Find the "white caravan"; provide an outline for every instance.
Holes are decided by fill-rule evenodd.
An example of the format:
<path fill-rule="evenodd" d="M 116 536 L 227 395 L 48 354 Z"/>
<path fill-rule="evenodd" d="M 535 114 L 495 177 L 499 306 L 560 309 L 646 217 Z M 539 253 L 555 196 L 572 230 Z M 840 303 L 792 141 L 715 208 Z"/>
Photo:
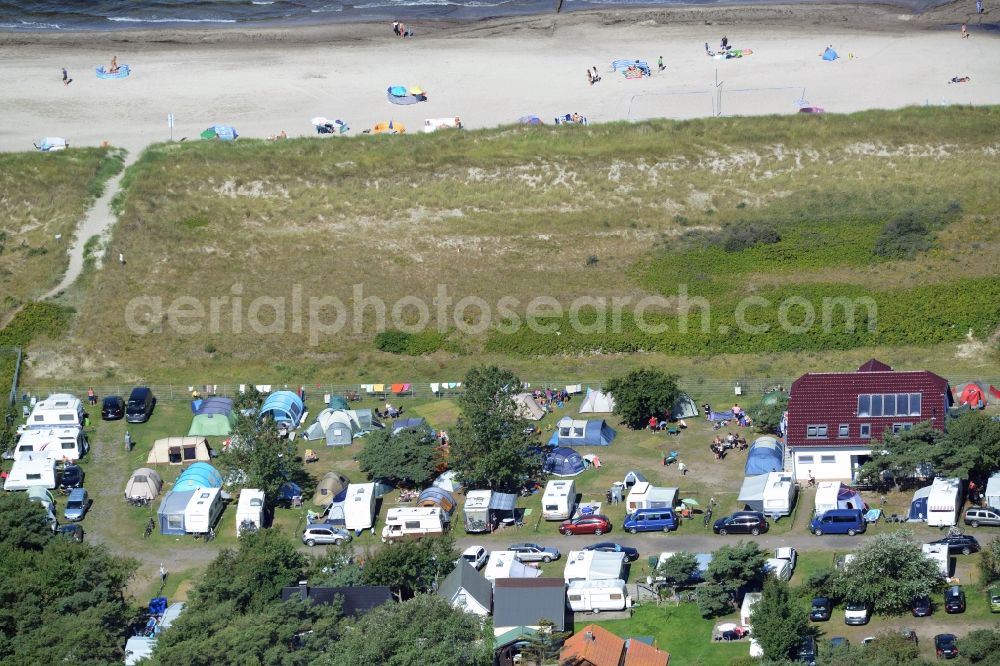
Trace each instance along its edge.
<path fill-rule="evenodd" d="M 627 593 L 626 583 L 622 580 L 604 579 L 606 580 L 579 580 L 569 583 L 567 591 L 567 599 L 570 609 L 576 612 L 584 612 L 619 611 L 624 610 L 632 605 L 632 601 Z"/>
<path fill-rule="evenodd" d="M 41 452 L 24 452 L 16 459 L 8 476 L 4 483 L 4 491 L 26 490 L 30 487 L 39 486 L 53 490 L 56 486 L 56 462 Z"/>
<path fill-rule="evenodd" d="M 89 445 L 85 434 L 82 429 L 74 427 L 59 427 L 57 428 L 47 428 L 31 429 L 24 432 L 18 440 L 14 452 L 15 460 L 22 452 L 39 452 L 56 461 L 63 461 L 76 462 L 88 451 Z"/>
<path fill-rule="evenodd" d="M 263 490 L 255 489 L 244 489 L 240 492 L 236 515 L 236 534 L 238 538 L 244 529 L 246 523 L 246 529 L 259 530 L 264 526 L 264 516 L 265 494 Z"/>
<path fill-rule="evenodd" d="M 185 508 L 184 515 L 185 531 L 189 533 L 207 533 L 216 523 L 224 508 L 223 497 L 219 488 L 204 488 L 194 491 Z"/>
<path fill-rule="evenodd" d="M 790 515 L 795 502 L 797 488 L 791 473 L 781 472 L 771 472 L 767 476 L 762 498 L 763 511 L 766 515 L 774 517 Z"/>
<path fill-rule="evenodd" d="M 622 579 L 625 562 L 625 554 L 620 552 L 605 552 L 589 550 L 570 551 L 567 556 L 564 571 L 564 579 L 567 584 L 575 581 L 584 580 L 589 581 Z"/>
<path fill-rule="evenodd" d="M 374 483 L 365 483 L 363 484 L 349 484 L 343 504 L 345 520 L 345 527 L 349 530 L 363 530 L 370 529 L 374 524 L 376 501 Z"/>
<path fill-rule="evenodd" d="M 26 425 L 28 429 L 60 427 L 82 427 L 84 419 L 84 410 L 82 402 L 73 395 L 60 393 L 51 395 L 35 404 L 28 418 Z"/>
<path fill-rule="evenodd" d="M 958 478 L 935 478 L 932 484 L 930 493 L 927 500 L 927 526 L 949 527 L 957 524 L 959 512 L 961 508 L 961 484 Z"/>
<path fill-rule="evenodd" d="M 573 480 L 551 480 L 547 483 L 542 500 L 542 515 L 545 520 L 553 521 L 557 520 L 562 521 L 570 518 L 576 505 L 576 488 Z"/>
<path fill-rule="evenodd" d="M 404 539 L 418 539 L 427 535 L 443 534 L 444 528 L 444 518 L 442 508 L 436 507 L 395 507 L 388 510 L 386 518 L 386 523 L 381 533 L 382 542 L 389 542 Z"/>

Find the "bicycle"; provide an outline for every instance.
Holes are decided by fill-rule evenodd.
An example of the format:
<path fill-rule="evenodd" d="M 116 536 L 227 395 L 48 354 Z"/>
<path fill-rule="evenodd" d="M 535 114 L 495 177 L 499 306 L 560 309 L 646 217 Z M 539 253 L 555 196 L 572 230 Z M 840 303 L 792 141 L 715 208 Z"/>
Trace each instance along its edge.
<path fill-rule="evenodd" d="M 143 538 L 147 538 L 150 537 L 154 530 L 155 524 L 152 518 L 150 518 L 147 523 L 144 530 Z"/>
<path fill-rule="evenodd" d="M 206 543 L 214 539 L 216 535 L 214 528 L 210 527 L 206 533 L 204 538 L 205 538 Z"/>

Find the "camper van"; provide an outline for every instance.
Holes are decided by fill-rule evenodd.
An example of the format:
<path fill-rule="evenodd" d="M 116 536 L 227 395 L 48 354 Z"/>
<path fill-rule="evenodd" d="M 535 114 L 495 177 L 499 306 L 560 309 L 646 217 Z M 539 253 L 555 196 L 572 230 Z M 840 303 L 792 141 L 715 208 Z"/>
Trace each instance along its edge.
<path fill-rule="evenodd" d="M 356 531 L 370 529 L 374 523 L 376 501 L 374 483 L 366 483 L 362 484 L 348 484 L 347 493 L 343 503 L 346 529 Z"/>
<path fill-rule="evenodd" d="M 184 516 L 185 532 L 190 533 L 207 533 L 216 523 L 224 508 L 223 497 L 219 488 L 202 488 L 194 491 L 185 509 Z"/>
<path fill-rule="evenodd" d="M 67 461 L 76 462 L 88 451 L 89 445 L 85 434 L 82 429 L 74 427 L 60 427 L 56 428 L 32 429 L 23 433 L 16 444 L 14 454 L 15 458 L 22 452 L 39 452 L 56 461 Z"/>
<path fill-rule="evenodd" d="M 15 461 L 4 484 L 4 490 L 10 491 L 25 490 L 34 486 L 39 486 L 53 490 L 56 486 L 56 462 L 41 452 L 26 452 L 20 454 Z"/>
<path fill-rule="evenodd" d="M 47 398 L 36 403 L 28 418 L 27 429 L 48 428 L 82 427 L 84 420 L 84 411 L 82 402 L 74 396 L 69 394 L 52 394 Z"/>
<path fill-rule="evenodd" d="M 254 531 L 261 529 L 264 525 L 264 515 L 265 495 L 264 491 L 256 489 L 244 489 L 240 492 L 236 515 L 236 534 L 238 538 L 245 529 Z"/>
<path fill-rule="evenodd" d="M 574 480 L 551 480 L 547 483 L 542 500 L 542 517 L 548 521 L 560 521 L 568 519 L 572 516 L 576 503 L 576 490 Z"/>
<path fill-rule="evenodd" d="M 628 595 L 625 582 L 620 580 L 595 580 L 591 581 L 579 580 L 569 583 L 567 591 L 567 599 L 570 609 L 576 612 L 620 611 L 632 606 L 632 601 Z"/>
<path fill-rule="evenodd" d="M 443 510 L 439 507 L 395 507 L 388 510 L 386 518 L 386 524 L 383 528 L 381 535 L 383 543 L 405 539 L 417 539 L 427 535 L 443 534 L 444 526 Z"/>
<path fill-rule="evenodd" d="M 773 472 L 768 474 L 762 497 L 763 513 L 773 517 L 786 516 L 790 515 L 795 502 L 797 487 L 790 473 L 778 472 Z"/>

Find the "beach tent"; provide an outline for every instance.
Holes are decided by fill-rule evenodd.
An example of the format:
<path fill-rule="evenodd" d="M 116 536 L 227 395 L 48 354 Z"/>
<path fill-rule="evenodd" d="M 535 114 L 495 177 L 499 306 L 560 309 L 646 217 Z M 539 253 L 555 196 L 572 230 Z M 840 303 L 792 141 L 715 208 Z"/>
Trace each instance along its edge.
<path fill-rule="evenodd" d="M 302 399 L 295 392 L 285 390 L 275 392 L 269 395 L 264 402 L 260 410 L 260 418 L 269 416 L 279 423 L 287 423 L 294 427 L 298 425 L 304 410 Z"/>
<path fill-rule="evenodd" d="M 194 490 L 186 491 L 173 491 L 166 494 L 159 507 L 157 513 L 160 533 L 166 535 L 186 535 L 185 522 L 185 511 L 190 500 L 194 494 Z"/>
<path fill-rule="evenodd" d="M 515 395 L 514 400 L 517 406 L 519 416 L 526 419 L 536 421 L 542 419 L 546 411 L 539 406 L 531 394 L 526 392 Z"/>
<path fill-rule="evenodd" d="M 339 502 L 344 499 L 349 481 L 345 476 L 335 471 L 330 471 L 324 475 L 317 485 L 313 497 L 313 504 L 320 506 L 326 506 L 334 502 Z"/>
<path fill-rule="evenodd" d="M 127 78 L 130 74 L 130 67 L 126 63 L 113 68 L 106 68 L 102 65 L 95 68 L 95 73 L 98 79 L 122 79 Z"/>
<path fill-rule="evenodd" d="M 820 482 L 817 486 L 815 498 L 815 513 L 820 514 L 830 510 L 841 509 L 854 509 L 864 511 L 865 504 L 860 494 L 856 489 L 838 482 Z"/>
<path fill-rule="evenodd" d="M 449 519 L 456 509 L 457 503 L 454 497 L 447 491 L 437 487 L 432 486 L 423 490 L 417 499 L 416 506 L 427 507 L 432 507 L 436 506 L 441 508 L 447 520 Z"/>
<path fill-rule="evenodd" d="M 774 471 L 780 471 L 784 469 L 784 447 L 776 438 L 769 436 L 763 436 L 755 439 L 749 450 L 744 472 L 745 476 L 751 476 L 765 474 Z"/>
<path fill-rule="evenodd" d="M 836 51 L 832 47 L 828 46 L 823 52 L 822 57 L 824 61 L 834 61 L 839 57 Z"/>
<path fill-rule="evenodd" d="M 988 403 L 987 393 L 989 392 L 979 384 L 972 382 L 960 386 L 955 389 L 958 399 L 957 401 L 959 405 L 967 405 L 972 409 L 982 409 L 986 407 Z"/>
<path fill-rule="evenodd" d="M 379 122 L 373 126 L 372 134 L 405 134 L 406 130 L 405 125 L 393 120 Z"/>
<path fill-rule="evenodd" d="M 234 128 L 230 126 L 220 125 L 214 125 L 201 133 L 201 138 L 209 140 L 214 139 L 222 141 L 234 141 L 238 136 L 238 134 Z"/>
<path fill-rule="evenodd" d="M 66 139 L 59 137 L 46 137 L 39 140 L 39 142 L 33 145 L 39 150 L 43 152 L 52 152 L 64 150 L 69 146 L 68 142 Z"/>
<path fill-rule="evenodd" d="M 147 465 L 160 464 L 169 464 L 174 465 L 185 464 L 197 461 L 206 462 L 210 460 L 209 451 L 207 441 L 204 437 L 190 436 L 192 437 L 171 437 L 160 439 L 154 442 L 147 459 Z"/>
<path fill-rule="evenodd" d="M 583 459 L 577 452 L 572 449 L 564 447 L 557 447 L 546 456 L 544 464 L 544 470 L 548 473 L 555 476 L 576 476 L 585 470 L 585 464 Z"/>
<path fill-rule="evenodd" d="M 584 399 L 581 404 L 579 411 L 581 413 L 612 413 L 615 407 L 615 403 L 614 399 L 610 394 L 588 388 Z"/>
<path fill-rule="evenodd" d="M 646 76 L 651 76 L 651 71 L 649 65 L 644 61 L 632 59 L 621 59 L 612 61 L 612 67 L 614 71 L 625 70 L 632 66 L 641 71 Z"/>
<path fill-rule="evenodd" d="M 671 418 L 675 420 L 698 417 L 699 413 L 699 409 L 691 397 L 685 393 L 680 393 L 673 406 L 671 412 Z"/>
<path fill-rule="evenodd" d="M 921 522 L 927 519 L 927 509 L 928 499 L 931 492 L 932 486 L 926 486 L 915 491 L 911 502 L 907 520 L 911 522 Z"/>
<path fill-rule="evenodd" d="M 539 116 L 533 115 L 526 115 L 519 118 L 519 123 L 529 125 L 541 125 L 544 123 Z"/>
<path fill-rule="evenodd" d="M 140 468 L 133 472 L 126 485 L 125 492 L 126 499 L 137 498 L 143 498 L 148 500 L 152 500 L 158 495 L 163 484 L 161 477 L 157 472 L 149 468 Z"/>
<path fill-rule="evenodd" d="M 221 488 L 223 479 L 222 476 L 213 466 L 203 462 L 198 462 L 193 464 L 182 472 L 178 477 L 173 486 L 172 492 L 194 490 L 201 488 Z"/>
<path fill-rule="evenodd" d="M 328 402 L 327 407 L 332 410 L 348 410 L 349 406 L 347 401 L 344 397 L 337 395 L 332 395 Z"/>
<path fill-rule="evenodd" d="M 603 419 L 575 420 L 568 416 L 563 418 L 558 422 L 556 430 L 548 442 L 549 445 L 564 446 L 609 446 L 616 437 L 616 431 L 608 425 Z"/>
<path fill-rule="evenodd" d="M 640 472 L 636 470 L 631 470 L 625 474 L 622 484 L 627 488 L 630 488 L 637 483 L 647 481 L 646 477 Z"/>
<path fill-rule="evenodd" d="M 410 105 L 422 102 L 427 101 L 426 93 L 421 88 L 416 86 L 408 88 L 404 86 L 394 85 L 387 88 L 387 98 L 389 102 L 398 105 Z"/>
<path fill-rule="evenodd" d="M 740 510 L 763 511 L 764 497 L 765 489 L 767 485 L 769 474 L 761 474 L 745 477 L 737 501 Z"/>
<path fill-rule="evenodd" d="M 447 470 L 437 477 L 433 482 L 433 486 L 451 493 L 459 492 L 464 486 L 458 479 L 456 472 L 453 470 Z"/>

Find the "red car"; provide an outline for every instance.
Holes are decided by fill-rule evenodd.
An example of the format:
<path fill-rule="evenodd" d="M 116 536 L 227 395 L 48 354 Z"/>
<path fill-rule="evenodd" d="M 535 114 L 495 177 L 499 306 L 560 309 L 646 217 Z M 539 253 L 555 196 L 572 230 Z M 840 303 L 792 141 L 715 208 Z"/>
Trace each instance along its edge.
<path fill-rule="evenodd" d="M 611 531 L 612 525 L 610 521 L 606 516 L 600 515 L 588 515 L 578 517 L 574 519 L 565 521 L 561 524 L 559 530 L 563 535 L 586 534 L 600 535 Z"/>

